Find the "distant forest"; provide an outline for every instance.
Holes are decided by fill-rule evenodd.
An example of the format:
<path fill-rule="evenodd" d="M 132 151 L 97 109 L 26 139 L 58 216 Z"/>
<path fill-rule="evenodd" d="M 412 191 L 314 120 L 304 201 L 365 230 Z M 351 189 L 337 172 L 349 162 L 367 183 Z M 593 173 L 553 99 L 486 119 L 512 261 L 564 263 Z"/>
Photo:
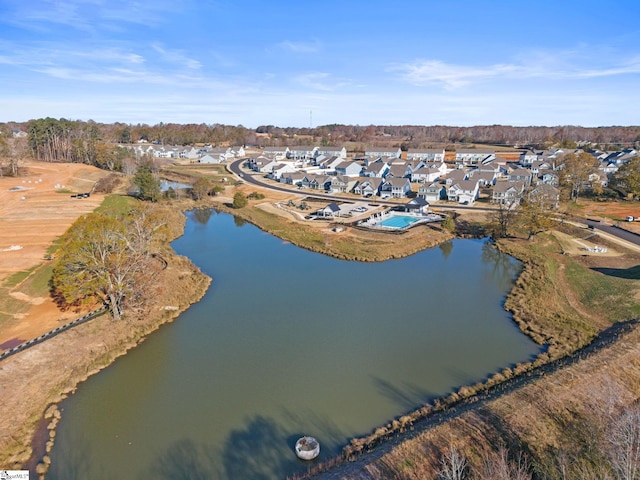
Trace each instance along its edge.
<path fill-rule="evenodd" d="M 347 146 L 348 150 L 357 152 L 371 147 L 418 148 L 442 147 L 452 150 L 479 144 L 541 149 L 557 146 L 571 148 L 584 145 L 605 150 L 615 150 L 627 147 L 640 147 L 640 126 L 614 126 L 602 127 L 558 126 L 553 127 L 537 126 L 518 127 L 501 125 L 463 127 L 447 126 L 367 126 L 334 124 L 308 128 L 280 127 L 268 125 L 250 129 L 240 125 L 159 123 L 155 125 L 115 123 L 109 124 L 85 121 L 45 118 L 21 123 L 14 122 L 0 123 L 0 132 L 7 136 L 19 131 L 27 133 L 30 150 L 37 158 L 51 160 L 54 153 L 57 160 L 92 162 L 88 161 L 102 146 L 118 143 L 126 144 L 146 141 L 164 145 L 185 145 L 208 144 L 215 146 L 241 145 L 262 147 L 271 146 L 317 145 L 326 146 Z"/>

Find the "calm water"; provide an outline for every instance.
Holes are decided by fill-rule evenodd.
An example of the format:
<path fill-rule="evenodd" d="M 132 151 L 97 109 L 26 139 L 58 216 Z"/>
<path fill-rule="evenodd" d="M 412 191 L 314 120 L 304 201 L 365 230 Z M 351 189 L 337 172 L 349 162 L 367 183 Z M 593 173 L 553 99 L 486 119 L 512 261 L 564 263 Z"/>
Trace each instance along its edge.
<path fill-rule="evenodd" d="M 231 215 L 202 212 L 190 212 L 184 236 L 173 244 L 177 252 L 188 256 L 215 281 L 204 299 L 106 370 L 86 381 L 65 404 L 53 452 L 50 479 L 257 479 L 281 478 L 306 466 L 292 453 L 295 440 L 304 433 L 316 436 L 322 444 L 321 458 L 339 451 L 350 437 L 370 432 L 375 427 L 459 385 L 477 381 L 497 369 L 530 358 L 539 348 L 517 330 L 501 306 L 520 268 L 517 262 L 478 240 L 457 240 L 407 258 L 374 264 L 341 261 L 300 249 L 247 224 L 239 225 Z"/>

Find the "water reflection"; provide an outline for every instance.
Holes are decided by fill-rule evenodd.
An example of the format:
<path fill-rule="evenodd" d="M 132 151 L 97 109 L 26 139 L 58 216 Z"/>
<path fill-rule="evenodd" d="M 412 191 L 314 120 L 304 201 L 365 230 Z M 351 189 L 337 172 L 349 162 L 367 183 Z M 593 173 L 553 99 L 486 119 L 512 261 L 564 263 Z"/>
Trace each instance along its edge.
<path fill-rule="evenodd" d="M 208 209 L 198 209 L 194 210 L 192 218 L 199 224 L 203 225 L 207 224 L 212 215 L 215 213 L 215 209 L 206 208 Z"/>
<path fill-rule="evenodd" d="M 518 276 L 522 270 L 521 264 L 510 257 L 500 252 L 494 244 L 490 241 L 486 241 L 482 246 L 482 262 L 490 267 L 490 273 L 487 280 L 494 282 L 497 280 L 503 290 L 507 291 L 511 289 L 514 281 Z"/>
<path fill-rule="evenodd" d="M 439 249 L 441 250 L 443 257 L 446 260 L 450 255 L 453 249 L 454 243 L 453 241 L 449 241 L 439 245 Z"/>

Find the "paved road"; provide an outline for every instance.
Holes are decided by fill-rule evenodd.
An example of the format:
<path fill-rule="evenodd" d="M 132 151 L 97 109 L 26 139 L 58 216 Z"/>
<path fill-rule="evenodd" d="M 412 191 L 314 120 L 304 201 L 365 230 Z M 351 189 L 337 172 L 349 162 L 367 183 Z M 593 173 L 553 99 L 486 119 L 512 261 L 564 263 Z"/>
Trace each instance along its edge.
<path fill-rule="evenodd" d="M 592 228 L 596 230 L 600 230 L 613 236 L 617 237 L 626 241 L 640 246 L 640 235 L 617 226 L 604 224 L 598 221 L 591 220 L 587 219 L 580 219 L 576 218 L 572 220 L 580 223 L 585 224 Z"/>
<path fill-rule="evenodd" d="M 297 194 L 333 201 L 339 200 L 352 202 L 356 200 L 352 197 L 341 196 L 333 194 L 325 194 L 313 192 L 306 190 L 293 190 L 289 188 L 278 186 L 271 182 L 266 182 L 260 177 L 247 173 L 241 169 L 241 164 L 247 159 L 240 159 L 229 164 L 229 170 L 247 183 L 274 190 L 291 194 Z M 604 224 L 600 222 L 586 219 L 576 218 L 571 218 L 571 221 L 584 224 L 636 245 L 640 246 L 640 235 L 634 233 L 619 227 Z M 495 207 L 470 206 L 460 205 L 439 205 L 435 208 L 442 210 L 461 210 L 484 211 L 494 211 Z M 395 202 L 391 202 L 379 199 L 368 199 L 369 202 L 382 205 L 393 206 L 398 206 L 399 204 Z"/>

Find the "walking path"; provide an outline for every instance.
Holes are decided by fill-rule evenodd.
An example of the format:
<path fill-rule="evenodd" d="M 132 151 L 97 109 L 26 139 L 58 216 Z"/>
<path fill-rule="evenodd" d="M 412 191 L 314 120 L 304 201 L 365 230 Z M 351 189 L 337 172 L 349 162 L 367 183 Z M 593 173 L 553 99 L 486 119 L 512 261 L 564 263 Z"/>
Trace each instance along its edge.
<path fill-rule="evenodd" d="M 26 342 L 20 344 L 0 354 L 0 361 L 12 355 L 22 351 L 37 344 L 53 337 L 76 326 L 98 317 L 106 313 L 108 308 L 102 307 L 92 311 L 87 314 L 39 336 Z"/>

